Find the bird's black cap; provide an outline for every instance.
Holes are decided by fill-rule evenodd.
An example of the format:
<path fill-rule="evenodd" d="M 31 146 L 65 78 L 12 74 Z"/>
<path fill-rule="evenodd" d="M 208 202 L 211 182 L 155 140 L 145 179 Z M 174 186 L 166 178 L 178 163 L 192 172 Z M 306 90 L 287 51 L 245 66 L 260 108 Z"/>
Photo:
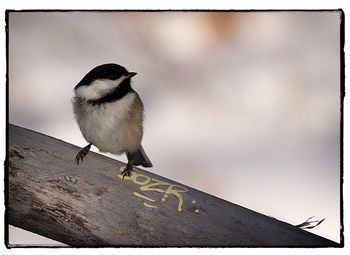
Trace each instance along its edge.
<path fill-rule="evenodd" d="M 106 94 L 100 98 L 92 100 L 88 100 L 89 103 L 93 105 L 100 105 L 105 103 L 112 102 L 118 100 L 122 98 L 129 93 L 136 93 L 131 87 L 131 78 L 137 74 L 136 72 L 128 72 L 126 68 L 120 65 L 111 63 L 112 64 L 104 64 L 96 67 L 87 73 L 79 83 L 75 86 L 75 90 L 82 86 L 88 86 L 94 81 L 99 79 L 116 80 L 122 76 L 126 76 L 125 77 L 118 86 L 112 89 Z"/>
<path fill-rule="evenodd" d="M 98 66 L 94 68 L 86 74 L 83 78 L 75 87 L 75 89 L 76 89 L 81 86 L 87 86 L 92 82 L 95 80 L 100 79 L 108 79 L 115 80 L 119 78 L 123 75 L 128 75 L 130 78 L 137 74 L 134 72 L 128 72 L 126 68 L 120 65 L 112 63 L 108 63 L 110 64 L 105 64 Z"/>

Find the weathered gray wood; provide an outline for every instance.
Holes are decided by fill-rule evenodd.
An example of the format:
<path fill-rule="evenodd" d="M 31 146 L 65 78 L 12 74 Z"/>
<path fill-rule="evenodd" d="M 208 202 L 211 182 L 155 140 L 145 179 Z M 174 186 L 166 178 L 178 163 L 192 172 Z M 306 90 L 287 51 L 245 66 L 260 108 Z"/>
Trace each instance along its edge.
<path fill-rule="evenodd" d="M 13 225 L 45 236 L 72 246 L 338 246 L 338 244 L 287 224 L 170 180 L 136 168 L 132 179 L 126 178 L 122 181 L 119 175 L 122 163 L 98 154 L 90 152 L 81 165 L 75 165 L 74 158 L 80 148 L 62 141 L 25 129 L 12 125 L 8 125 L 9 145 L 7 162 L 9 174 L 9 197 L 7 209 L 9 223 Z"/>

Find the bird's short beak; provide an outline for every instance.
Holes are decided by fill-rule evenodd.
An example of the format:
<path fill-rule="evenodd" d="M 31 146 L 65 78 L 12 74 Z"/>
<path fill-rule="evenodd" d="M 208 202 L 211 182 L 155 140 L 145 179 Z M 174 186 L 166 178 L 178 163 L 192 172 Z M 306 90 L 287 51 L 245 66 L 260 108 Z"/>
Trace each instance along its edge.
<path fill-rule="evenodd" d="M 129 72 L 127 76 L 129 78 L 130 78 L 136 75 L 138 73 L 134 72 Z"/>

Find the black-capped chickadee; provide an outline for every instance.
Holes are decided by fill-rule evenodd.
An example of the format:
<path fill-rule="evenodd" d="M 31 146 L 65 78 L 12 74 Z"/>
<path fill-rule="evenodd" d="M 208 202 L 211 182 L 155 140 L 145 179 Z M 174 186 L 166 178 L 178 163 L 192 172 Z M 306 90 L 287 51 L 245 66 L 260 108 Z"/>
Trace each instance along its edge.
<path fill-rule="evenodd" d="M 123 178 L 130 175 L 134 166 L 152 167 L 152 163 L 147 156 L 141 144 L 143 133 L 143 125 L 144 111 L 143 104 L 139 96 L 131 87 L 131 77 L 135 76 L 136 72 L 128 72 L 126 68 L 117 64 L 105 64 L 96 67 L 86 74 L 82 80 L 74 87 L 74 96 L 72 100 L 75 117 L 84 138 L 89 144 L 78 153 L 75 160 L 77 164 L 86 156 L 90 149 L 91 145 L 95 146 L 102 152 L 107 152 L 118 155 L 126 153 L 128 161 L 124 171 L 122 172 Z"/>

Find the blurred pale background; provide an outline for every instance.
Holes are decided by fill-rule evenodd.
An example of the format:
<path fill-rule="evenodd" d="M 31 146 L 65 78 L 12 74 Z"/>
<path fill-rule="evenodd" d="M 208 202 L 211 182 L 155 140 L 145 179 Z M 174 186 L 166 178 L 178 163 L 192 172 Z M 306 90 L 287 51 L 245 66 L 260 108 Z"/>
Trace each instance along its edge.
<path fill-rule="evenodd" d="M 338 242 L 340 238 L 340 15 L 336 12 L 220 12 L 60 12 L 35 13 L 27 12 L 9 14 L 9 121 L 14 124 L 38 131 L 82 147 L 86 144 L 73 117 L 70 100 L 73 88 L 90 69 L 104 63 L 118 63 L 139 74 L 133 78 L 133 87 L 142 97 L 146 110 L 145 131 L 143 145 L 154 165 L 150 171 L 291 224 L 297 224 L 312 216 L 318 219 L 327 218 L 322 224 L 310 231 Z M 28 243 L 28 237 L 21 238 L 21 232 L 11 227 L 9 240 L 13 243 Z M 32 243 L 50 243 L 46 240 L 33 239 Z M 125 156 L 115 157 L 125 162 Z"/>

